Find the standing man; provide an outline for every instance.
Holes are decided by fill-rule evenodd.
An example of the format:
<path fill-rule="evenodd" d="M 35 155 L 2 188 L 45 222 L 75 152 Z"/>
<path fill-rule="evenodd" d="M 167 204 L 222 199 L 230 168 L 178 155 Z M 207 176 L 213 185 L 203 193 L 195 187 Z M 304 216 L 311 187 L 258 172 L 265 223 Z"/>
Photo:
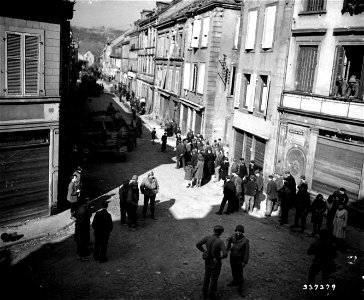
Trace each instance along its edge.
<path fill-rule="evenodd" d="M 185 144 L 183 143 L 179 143 L 176 147 L 176 167 L 177 169 L 181 168 L 181 165 L 184 169 L 185 165 L 185 153 L 186 149 L 185 148 Z"/>
<path fill-rule="evenodd" d="M 220 148 L 219 150 L 218 148 L 217 153 L 215 160 L 215 178 L 214 182 L 218 182 L 220 179 L 220 174 L 221 164 L 222 162 L 224 157 L 223 152 Z"/>
<path fill-rule="evenodd" d="M 266 211 L 265 216 L 271 216 L 271 215 L 273 208 L 273 207 L 277 201 L 277 186 L 276 182 L 273 179 L 273 175 L 269 175 L 268 177 L 267 190 L 266 192 L 267 196 L 266 207 Z"/>
<path fill-rule="evenodd" d="M 164 131 L 164 133 L 161 138 L 162 142 L 161 148 L 161 152 L 165 152 L 166 151 L 167 137 L 167 131 Z"/>
<path fill-rule="evenodd" d="M 129 230 L 135 231 L 137 226 L 138 226 L 137 221 L 137 212 L 139 197 L 138 181 L 138 177 L 137 175 L 133 175 L 131 180 L 129 183 L 129 188 L 127 198 L 127 202 L 128 222 L 128 226 Z"/>
<path fill-rule="evenodd" d="M 254 202 L 254 198 L 256 194 L 257 189 L 257 185 L 255 181 L 255 177 L 254 175 L 250 175 L 249 177 L 249 181 L 245 184 L 244 191 L 244 197 L 245 207 L 245 211 L 248 212 L 252 213 L 253 211 Z"/>
<path fill-rule="evenodd" d="M 236 196 L 235 211 L 239 211 L 239 210 L 241 206 L 242 194 L 242 190 L 243 182 L 239 175 L 235 173 L 233 173 L 234 178 L 234 182 L 236 190 Z"/>
<path fill-rule="evenodd" d="M 71 207 L 70 206 L 71 219 L 76 220 L 75 216 L 78 206 L 78 200 L 80 193 L 80 189 L 79 184 L 77 180 L 77 176 L 76 175 L 72 175 L 72 177 L 68 187 L 67 199 L 70 203 Z"/>
<path fill-rule="evenodd" d="M 151 133 L 152 142 L 153 146 L 155 143 L 156 135 L 156 131 L 155 127 L 154 127 Z"/>
<path fill-rule="evenodd" d="M 255 171 L 259 169 L 259 167 L 255 165 L 255 160 L 251 160 L 249 164 L 248 171 L 248 175 L 251 176 L 251 175 L 255 176 Z"/>
<path fill-rule="evenodd" d="M 244 237 L 244 229 L 243 225 L 237 225 L 234 234 L 227 239 L 227 251 L 230 251 L 230 263 L 233 280 L 227 286 L 238 286 L 238 292 L 242 297 L 242 289 L 244 281 L 243 272 L 244 267 L 246 266 L 249 260 L 249 240 Z"/>
<path fill-rule="evenodd" d="M 239 173 L 240 165 L 240 163 L 238 163 L 236 158 L 234 156 L 233 161 L 233 162 L 231 166 L 230 174 L 235 173 Z"/>
<path fill-rule="evenodd" d="M 148 204 L 150 201 L 150 208 L 151 218 L 156 221 L 155 214 L 155 203 L 156 195 L 159 191 L 159 187 L 157 179 L 154 176 L 154 172 L 150 170 L 147 177 L 143 179 L 143 180 L 140 185 L 140 191 L 143 195 L 144 193 L 144 198 L 143 215 L 142 220 L 145 220 L 146 213 L 147 213 Z"/>
<path fill-rule="evenodd" d="M 244 158 L 240 158 L 239 173 L 240 178 L 243 179 L 248 173 L 247 167 L 246 167 Z"/>
<path fill-rule="evenodd" d="M 305 228 L 307 215 L 311 206 L 310 195 L 308 191 L 308 186 L 306 182 L 305 181 L 305 177 L 303 174 L 301 177 L 301 182 L 298 187 L 298 191 L 296 197 L 296 201 L 295 205 L 296 209 L 295 217 L 295 221 L 291 228 L 299 227 L 299 221 L 301 221 L 301 228 L 300 232 L 303 233 Z"/>
<path fill-rule="evenodd" d="M 285 178 L 283 187 L 280 191 L 281 205 L 281 210 L 280 225 L 283 225 L 288 223 L 288 217 L 289 209 L 291 205 L 290 203 L 291 201 L 291 190 L 290 190 L 288 181 Z"/>
<path fill-rule="evenodd" d="M 113 229 L 113 224 L 112 219 L 110 214 L 107 210 L 108 205 L 108 201 L 105 200 L 102 204 L 102 208 L 98 211 L 96 213 L 93 220 L 92 225 L 94 232 L 95 239 L 93 255 L 96 261 L 98 259 L 101 264 L 107 261 L 106 255 L 108 242 L 110 234 Z"/>
<path fill-rule="evenodd" d="M 119 191 L 120 209 L 120 220 L 122 225 L 127 225 L 126 219 L 127 213 L 127 200 L 129 188 L 129 181 L 127 180 L 125 180 L 121 186 L 119 187 Z"/>
<path fill-rule="evenodd" d="M 228 254 L 224 242 L 220 238 L 221 234 L 224 232 L 224 228 L 220 225 L 216 225 L 214 228 L 214 234 L 209 236 L 205 237 L 196 244 L 197 249 L 203 252 L 203 257 L 205 261 L 205 273 L 203 285 L 203 290 L 202 290 L 204 298 L 207 298 L 208 294 L 209 286 L 210 288 L 210 299 L 216 299 L 217 284 L 218 278 L 220 274 L 222 262 L 220 261 L 228 256 Z M 206 249 L 203 248 L 203 245 L 206 245 Z"/>
<path fill-rule="evenodd" d="M 284 179 L 287 183 L 287 187 L 289 188 L 291 193 L 290 196 L 291 196 L 290 203 L 290 207 L 291 209 L 294 203 L 295 203 L 296 193 L 296 183 L 294 178 L 291 174 L 289 170 L 287 170 L 286 172 L 285 170 L 285 175 Z"/>
<path fill-rule="evenodd" d="M 228 206 L 225 212 L 225 214 L 229 215 L 229 214 L 235 212 L 234 205 L 236 201 L 236 192 L 235 183 L 230 180 L 231 178 L 229 174 L 227 177 L 226 175 L 226 181 L 223 188 L 223 194 L 224 194 L 219 210 L 216 214 L 221 215 L 222 215 L 226 202 L 228 202 Z"/>
<path fill-rule="evenodd" d="M 76 242 L 77 248 L 77 253 L 81 261 L 86 261 L 89 260 L 85 257 L 91 253 L 87 250 L 90 243 L 90 226 L 91 210 L 88 204 L 86 199 L 82 199 L 76 213 L 75 231 L 74 238 Z"/>
<path fill-rule="evenodd" d="M 254 198 L 254 207 L 258 212 L 260 209 L 260 205 L 263 192 L 263 184 L 264 184 L 263 180 L 263 176 L 260 170 L 256 170 L 255 173 L 256 178 L 257 190 L 256 194 Z"/>

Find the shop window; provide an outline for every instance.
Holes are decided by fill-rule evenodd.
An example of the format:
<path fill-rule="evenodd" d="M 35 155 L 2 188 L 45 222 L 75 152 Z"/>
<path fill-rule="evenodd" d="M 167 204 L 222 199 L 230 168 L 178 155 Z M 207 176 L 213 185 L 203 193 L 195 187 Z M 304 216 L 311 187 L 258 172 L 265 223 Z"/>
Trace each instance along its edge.
<path fill-rule="evenodd" d="M 338 45 L 336 48 L 336 52 L 334 64 L 334 70 L 333 68 L 331 95 L 333 96 L 347 98 L 351 97 L 353 99 L 357 99 L 364 100 L 364 46 Z M 340 77 L 344 80 L 340 83 L 337 77 Z"/>
<path fill-rule="evenodd" d="M 6 32 L 6 91 L 7 95 L 39 95 L 40 73 L 40 36 L 24 33 L 20 33 Z"/>
<path fill-rule="evenodd" d="M 261 75 L 259 76 L 260 86 L 260 93 L 258 107 L 260 112 L 266 115 L 266 113 L 268 102 L 269 95 L 270 81 L 270 77 L 266 75 Z"/>
<path fill-rule="evenodd" d="M 249 11 L 247 24 L 246 37 L 245 46 L 245 50 L 249 51 L 254 49 L 255 43 L 256 32 L 257 22 L 258 11 L 256 10 L 251 10 L 253 11 Z"/>
<path fill-rule="evenodd" d="M 200 63 L 198 72 L 197 89 L 197 93 L 203 94 L 204 93 L 204 89 L 205 71 L 205 63 Z"/>
<path fill-rule="evenodd" d="M 313 89 L 314 79 L 316 71 L 317 61 L 318 46 L 309 46 L 303 45 L 305 46 L 299 46 L 298 52 L 298 59 L 296 73 L 295 89 L 298 91 L 312 93 Z"/>
<path fill-rule="evenodd" d="M 309 12 L 322 11 L 325 9 L 325 0 L 307 0 L 306 4 L 305 11 Z"/>
<path fill-rule="evenodd" d="M 270 6 L 266 7 L 265 12 L 264 25 L 262 43 L 262 48 L 265 49 L 271 49 L 273 46 L 274 34 L 275 24 L 276 10 L 276 6 L 274 5 L 275 6 Z"/>

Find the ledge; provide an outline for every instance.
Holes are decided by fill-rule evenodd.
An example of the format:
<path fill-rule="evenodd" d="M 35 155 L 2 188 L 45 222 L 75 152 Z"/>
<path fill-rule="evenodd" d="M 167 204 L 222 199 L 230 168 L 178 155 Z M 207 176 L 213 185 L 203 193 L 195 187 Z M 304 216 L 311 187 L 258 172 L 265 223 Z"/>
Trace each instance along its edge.
<path fill-rule="evenodd" d="M 40 103 L 38 104 L 45 103 L 60 103 L 61 101 L 61 97 L 59 96 L 54 96 L 42 97 L 36 96 L 28 97 L 21 96 L 17 97 L 0 97 L 0 105 L 3 104 L 25 104 Z"/>
<path fill-rule="evenodd" d="M 321 14 L 325 14 L 328 12 L 325 10 L 319 10 L 317 11 L 303 11 L 297 14 L 300 16 L 303 15 L 312 15 Z"/>
<path fill-rule="evenodd" d="M 309 28 L 305 29 L 292 29 L 292 36 L 307 35 L 325 35 L 327 31 L 327 29 L 325 28 Z"/>
<path fill-rule="evenodd" d="M 357 34 L 364 34 L 364 27 L 344 27 L 340 28 L 334 28 L 333 31 L 333 35 L 340 35 Z"/>

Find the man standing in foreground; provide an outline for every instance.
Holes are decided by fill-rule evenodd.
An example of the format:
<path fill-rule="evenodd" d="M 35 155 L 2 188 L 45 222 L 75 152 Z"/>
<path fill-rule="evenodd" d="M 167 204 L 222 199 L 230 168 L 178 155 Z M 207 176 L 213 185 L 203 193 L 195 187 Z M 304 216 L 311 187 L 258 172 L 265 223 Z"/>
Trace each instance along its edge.
<path fill-rule="evenodd" d="M 220 238 L 221 234 L 224 232 L 224 228 L 220 225 L 216 225 L 214 228 L 214 234 L 209 236 L 205 237 L 196 244 L 196 247 L 203 253 L 203 257 L 205 261 L 205 273 L 203 287 L 203 294 L 204 298 L 207 298 L 208 292 L 210 286 L 210 299 L 216 299 L 217 284 L 218 278 L 220 274 L 221 268 L 221 259 L 227 258 L 228 254 L 224 242 Z M 206 249 L 203 248 L 203 245 L 206 245 Z"/>
<path fill-rule="evenodd" d="M 142 220 L 144 220 L 147 212 L 148 204 L 150 201 L 150 208 L 151 218 L 155 220 L 156 220 L 155 215 L 155 203 L 156 195 L 159 191 L 159 187 L 157 179 L 154 176 L 154 172 L 150 171 L 148 174 L 147 178 L 144 178 L 140 185 L 140 190 L 143 195 L 144 193 L 144 198 L 143 215 Z"/>
<path fill-rule="evenodd" d="M 230 255 L 230 263 L 233 280 L 228 286 L 238 286 L 238 293 L 242 296 L 242 289 L 244 281 L 243 274 L 243 268 L 247 265 L 249 258 L 249 240 L 244 237 L 244 229 L 243 225 L 237 225 L 234 234 L 227 239 L 227 251 L 231 250 Z"/>
<path fill-rule="evenodd" d="M 102 208 L 95 214 L 92 225 L 94 232 L 95 239 L 93 257 L 94 255 L 95 260 L 99 260 L 100 263 L 103 263 L 107 261 L 106 255 L 107 249 L 108 240 L 111 232 L 113 228 L 113 224 L 112 219 L 110 214 L 107 210 L 109 200 L 102 203 Z"/>

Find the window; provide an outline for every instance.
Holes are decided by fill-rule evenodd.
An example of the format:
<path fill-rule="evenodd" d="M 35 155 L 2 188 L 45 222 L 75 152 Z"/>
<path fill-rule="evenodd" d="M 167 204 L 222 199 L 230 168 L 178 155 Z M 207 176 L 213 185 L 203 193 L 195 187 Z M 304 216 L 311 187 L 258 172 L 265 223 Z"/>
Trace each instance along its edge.
<path fill-rule="evenodd" d="M 164 89 L 166 88 L 166 82 L 167 72 L 167 68 L 165 65 L 163 68 L 162 81 L 161 88 Z"/>
<path fill-rule="evenodd" d="M 178 36 L 177 48 L 178 50 L 177 56 L 180 57 L 182 56 L 182 51 L 183 49 L 182 50 L 183 41 L 182 43 L 183 39 L 183 32 L 181 31 L 179 31 Z"/>
<path fill-rule="evenodd" d="M 203 29 L 202 34 L 201 47 L 207 47 L 208 41 L 208 36 L 210 20 L 210 17 L 207 17 L 203 19 L 203 23 L 202 28 Z"/>
<path fill-rule="evenodd" d="M 264 49 L 268 49 L 272 48 L 274 36 L 275 21 L 276 11 L 276 6 L 267 6 L 265 10 L 264 29 L 263 28 L 262 48 Z"/>
<path fill-rule="evenodd" d="M 233 48 L 236 49 L 239 47 L 239 39 L 240 33 L 239 35 L 240 27 L 240 22 L 241 18 L 239 16 L 236 20 L 236 22 L 234 34 L 234 41 Z"/>
<path fill-rule="evenodd" d="M 236 70 L 236 66 L 232 66 L 231 77 L 230 84 L 231 82 L 230 86 L 230 90 L 229 95 L 232 96 L 234 95 L 235 83 Z"/>
<path fill-rule="evenodd" d="M 238 73 L 236 79 L 236 89 L 234 93 L 234 107 L 239 108 L 240 106 L 240 97 L 241 81 L 241 73 Z"/>
<path fill-rule="evenodd" d="M 307 0 L 306 12 L 307 11 L 320 11 L 324 10 L 324 8 L 325 0 Z"/>
<path fill-rule="evenodd" d="M 165 42 L 164 49 L 163 57 L 168 57 L 169 51 L 170 42 L 170 38 L 168 34 L 167 34 L 165 38 Z"/>
<path fill-rule="evenodd" d="M 255 45 L 256 28 L 257 22 L 257 17 L 258 11 L 256 10 L 252 10 L 254 11 L 250 11 L 248 15 L 247 28 L 246 35 L 245 50 L 253 50 Z"/>
<path fill-rule="evenodd" d="M 248 111 L 253 112 L 254 108 L 255 91 L 257 76 L 256 74 L 244 74 L 245 76 L 246 85 L 245 96 L 245 107 L 247 107 Z"/>
<path fill-rule="evenodd" d="M 41 36 L 23 33 L 8 33 L 6 35 L 6 91 L 8 95 L 39 95 L 40 65 L 40 37 Z"/>
<path fill-rule="evenodd" d="M 189 90 L 190 84 L 189 86 L 190 78 L 190 70 L 191 66 L 190 63 L 185 63 L 184 70 L 184 74 L 183 89 Z"/>
<path fill-rule="evenodd" d="M 318 46 L 299 46 L 299 51 L 297 64 L 295 85 L 297 91 L 306 92 L 312 93 L 315 74 L 316 67 L 317 63 L 317 58 Z"/>
<path fill-rule="evenodd" d="M 173 57 L 174 57 L 175 43 L 175 39 L 176 37 L 174 33 L 172 36 L 172 37 L 169 48 L 169 51 L 167 56 L 168 58 Z"/>
<path fill-rule="evenodd" d="M 167 87 L 166 89 L 170 91 L 172 90 L 172 85 L 173 69 L 171 68 L 170 67 L 168 73 L 168 78 Z"/>
<path fill-rule="evenodd" d="M 260 75 L 260 94 L 258 108 L 259 106 L 259 112 L 264 113 L 262 114 L 266 115 L 267 106 L 268 102 L 269 92 L 270 84 L 270 80 L 269 76 L 265 75 Z"/>
<path fill-rule="evenodd" d="M 203 94 L 204 90 L 204 86 L 205 72 L 205 63 L 200 63 L 199 68 L 198 76 L 197 89 L 197 93 Z"/>
<path fill-rule="evenodd" d="M 192 38 L 192 34 L 193 24 L 191 23 L 190 22 L 187 26 L 187 30 L 186 43 L 188 47 L 188 49 L 191 49 Z"/>
<path fill-rule="evenodd" d="M 194 63 L 192 67 L 192 73 L 190 85 L 190 89 L 193 93 L 194 92 L 196 91 L 198 75 L 198 67 L 196 63 Z"/>
<path fill-rule="evenodd" d="M 180 69 L 178 68 L 176 68 L 175 76 L 174 87 L 174 91 L 177 95 L 179 92 L 179 81 Z"/>
<path fill-rule="evenodd" d="M 195 19 L 193 23 L 193 29 L 192 34 L 191 47 L 194 48 L 198 48 L 199 46 L 199 40 L 201 28 L 201 20 L 199 19 Z"/>
<path fill-rule="evenodd" d="M 363 100 L 364 100 L 364 46 L 354 45 L 356 46 L 348 45 L 338 45 L 336 48 L 336 54 L 334 64 L 334 68 L 332 78 L 331 91 L 331 95 L 336 95 L 336 80 L 339 75 L 343 78 L 347 85 L 350 79 L 353 75 L 355 76 L 359 86 L 357 98 Z M 346 87 L 344 92 L 346 93 Z"/>

